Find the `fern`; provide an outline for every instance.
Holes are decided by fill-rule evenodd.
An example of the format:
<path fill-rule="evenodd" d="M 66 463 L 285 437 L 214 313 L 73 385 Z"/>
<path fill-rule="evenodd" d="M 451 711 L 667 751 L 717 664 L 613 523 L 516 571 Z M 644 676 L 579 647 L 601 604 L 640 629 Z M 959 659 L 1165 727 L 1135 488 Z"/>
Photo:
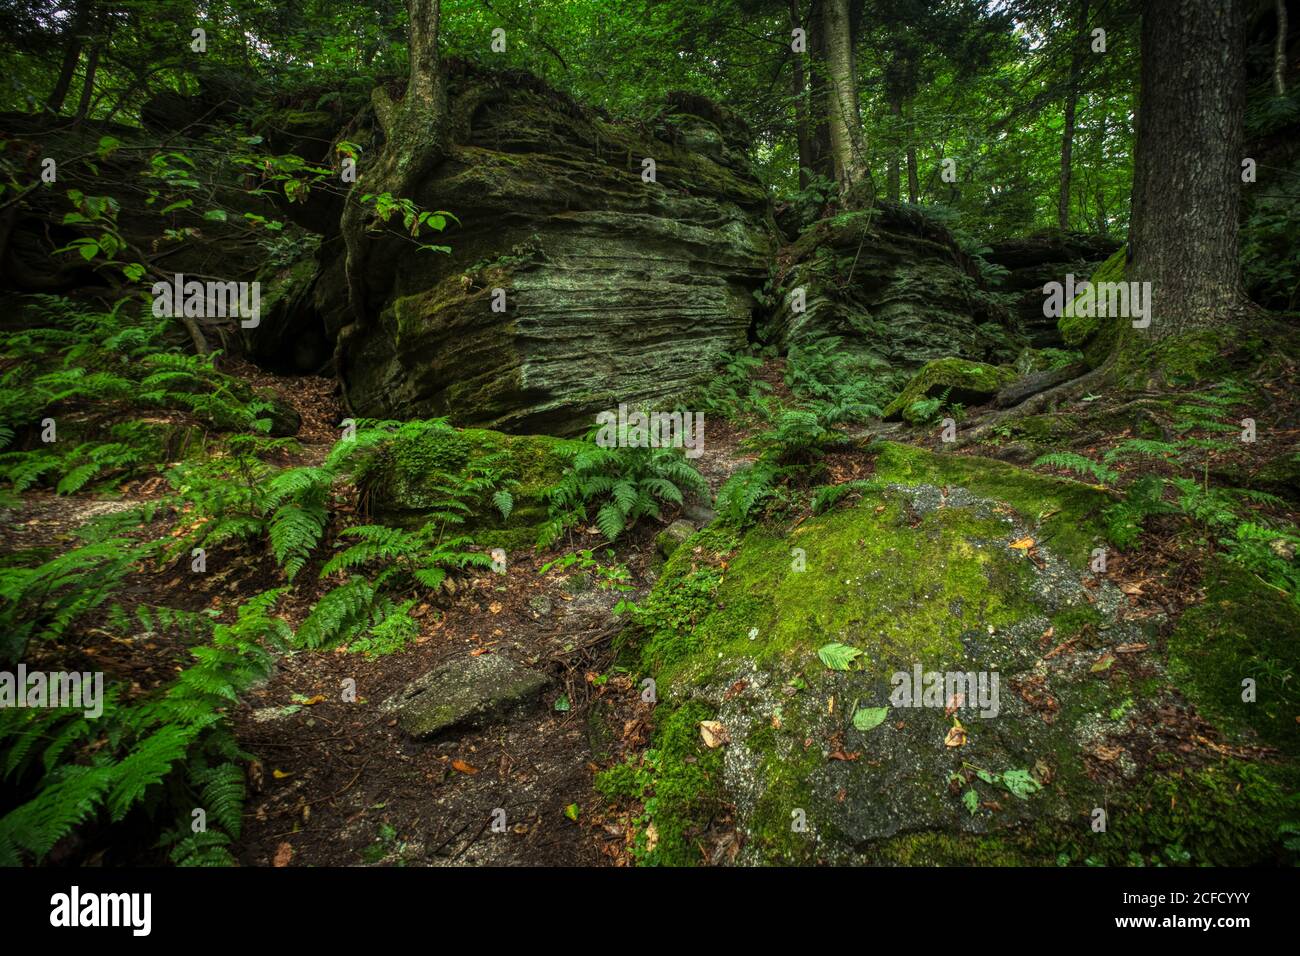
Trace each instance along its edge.
<path fill-rule="evenodd" d="M 1070 471 L 1095 479 L 1098 484 L 1110 484 L 1117 480 L 1118 474 L 1104 465 L 1078 454 L 1066 452 L 1054 452 L 1039 457 L 1033 463 L 1035 467 L 1048 466 Z"/>

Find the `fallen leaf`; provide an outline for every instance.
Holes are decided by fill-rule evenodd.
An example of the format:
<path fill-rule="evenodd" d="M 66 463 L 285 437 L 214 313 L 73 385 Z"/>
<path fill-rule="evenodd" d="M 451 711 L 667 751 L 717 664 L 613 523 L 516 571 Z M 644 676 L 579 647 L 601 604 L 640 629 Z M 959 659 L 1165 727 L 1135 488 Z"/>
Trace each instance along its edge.
<path fill-rule="evenodd" d="M 1095 673 L 1104 671 L 1110 668 L 1115 663 L 1115 658 L 1111 653 L 1106 653 L 1090 667 L 1091 672 Z"/>
<path fill-rule="evenodd" d="M 289 842 L 282 842 L 278 846 L 274 856 L 273 863 L 273 867 L 285 867 L 289 865 L 293 855 L 293 848 Z"/>
<path fill-rule="evenodd" d="M 730 742 L 730 737 L 725 727 L 719 721 L 701 721 L 700 726 L 701 735 L 708 748 L 714 749 Z"/>
<path fill-rule="evenodd" d="M 946 747 L 954 748 L 963 746 L 967 741 L 967 735 L 965 729 L 958 721 L 954 720 L 954 726 L 950 728 L 946 735 L 944 743 Z"/>
<path fill-rule="evenodd" d="M 292 776 L 292 772 L 288 772 L 277 769 L 273 770 L 273 777 L 276 779 L 284 779 L 290 776 Z"/>
<path fill-rule="evenodd" d="M 1036 541 L 1031 537 L 1024 537 L 1013 542 L 1009 545 L 1012 549 L 1023 550 L 1027 550 L 1033 547 Z"/>
<path fill-rule="evenodd" d="M 577 822 L 580 811 L 580 806 L 576 803 L 571 803 L 564 808 L 563 812 L 566 817 L 572 821 Z"/>
<path fill-rule="evenodd" d="M 477 768 L 460 759 L 454 759 L 451 764 L 454 769 L 465 774 L 472 775 L 479 772 Z"/>

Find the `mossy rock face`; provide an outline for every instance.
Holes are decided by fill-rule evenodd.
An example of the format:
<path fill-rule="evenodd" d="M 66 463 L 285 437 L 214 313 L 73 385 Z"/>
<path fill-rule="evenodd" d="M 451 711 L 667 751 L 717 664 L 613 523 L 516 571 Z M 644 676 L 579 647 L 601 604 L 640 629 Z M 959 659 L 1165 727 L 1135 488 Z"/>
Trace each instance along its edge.
<path fill-rule="evenodd" d="M 377 319 L 344 340 L 340 370 L 354 411 L 368 417 L 448 416 L 456 425 L 488 427 L 518 433 L 579 434 L 605 409 L 673 401 L 712 374 L 718 355 L 743 347 L 776 242 L 766 192 L 750 169 L 734 123 L 702 101 L 672 115 L 672 130 L 611 123 L 540 84 L 505 75 L 471 73 L 451 78 L 448 151 L 413 197 L 425 208 L 450 210 L 460 221 L 429 241 L 450 246 L 449 255 L 414 249 L 411 243 L 376 240 L 365 282 L 374 294 Z M 646 158 L 654 161 L 654 180 L 643 179 Z"/>
<path fill-rule="evenodd" d="M 845 214 L 815 223 L 787 250 L 791 265 L 779 284 L 775 311 L 759 326 L 762 339 L 784 350 L 830 336 L 841 339 L 840 351 L 858 356 L 866 367 L 885 365 L 910 372 L 931 360 L 954 354 L 981 361 L 1011 362 L 1026 343 L 1001 299 L 988 288 L 974 259 L 964 253 L 945 225 L 916 209 L 882 201 L 869 211 Z M 802 290 L 802 309 L 797 305 L 795 290 Z"/>
<path fill-rule="evenodd" d="M 948 402 L 966 405 L 981 404 L 991 398 L 1003 387 L 1016 379 L 1015 371 L 988 364 L 950 357 L 929 362 L 918 372 L 884 411 L 884 417 L 888 420 L 906 419 L 911 421 L 910 410 L 913 403 L 928 397 L 946 394 Z"/>
<path fill-rule="evenodd" d="M 510 435 L 484 429 L 457 429 L 449 427 L 430 430 L 414 438 L 398 438 L 385 447 L 365 477 L 372 509 L 378 518 L 403 523 L 417 523 L 423 513 L 434 509 L 442 494 L 436 489 L 444 475 L 462 476 L 470 466 L 490 458 L 517 483 L 511 490 L 515 505 L 505 521 L 489 502 L 468 519 L 466 529 L 481 545 L 513 549 L 533 546 L 540 525 L 548 519 L 546 492 L 558 482 L 575 454 L 587 446 L 580 442 L 544 436 Z"/>
<path fill-rule="evenodd" d="M 1131 833 L 1089 850 L 1089 814 L 1126 793 L 1144 809 L 1152 778 L 1143 749 L 1160 741 L 1149 728 L 1174 697 L 1157 666 L 1128 666 L 1130 648 L 1152 646 L 1157 620 L 1132 614 L 1125 594 L 1085 568 L 1104 497 L 1096 490 L 976 459 L 953 460 L 899 445 L 878 445 L 874 487 L 854 503 L 782 530 L 760 527 L 742 535 L 713 526 L 675 552 L 640 613 L 629 662 L 657 680 L 656 736 L 643 762 L 619 765 L 600 779 L 605 792 L 643 797 L 647 823 L 637 847 L 645 863 L 699 863 L 710 820 L 732 814 L 744 844 L 737 863 L 1045 863 L 1118 853 L 1146 844 Z M 897 688 L 918 672 L 975 676 L 956 714 L 946 713 L 951 685 L 922 678 L 919 706 L 906 706 Z M 818 651 L 834 643 L 861 651 L 847 670 L 830 669 Z M 699 726 L 705 720 L 721 724 L 727 743 L 710 748 Z"/>
<path fill-rule="evenodd" d="M 1289 676 L 1300 659 L 1300 604 L 1265 584 L 1247 570 L 1223 560 L 1215 560 L 1206 573 L 1204 602 L 1185 611 L 1170 639 L 1171 673 L 1199 710 L 1223 725 L 1256 732 L 1262 741 L 1293 756 L 1300 756 L 1300 731 L 1295 720 L 1300 713 L 1300 690 Z M 1248 695 L 1247 680 L 1253 684 L 1254 700 L 1242 699 Z"/>
<path fill-rule="evenodd" d="M 1057 322 L 1062 341 L 1069 348 L 1081 350 L 1085 361 L 1092 367 L 1097 367 L 1105 360 L 1118 338 L 1122 323 L 1129 320 L 1112 317 L 1102 317 L 1077 314 L 1076 305 L 1083 298 L 1078 296 L 1066 306 Z M 1119 249 L 1092 272 L 1087 281 L 1094 284 L 1102 282 L 1121 282 L 1125 280 L 1127 257 L 1127 247 Z"/>

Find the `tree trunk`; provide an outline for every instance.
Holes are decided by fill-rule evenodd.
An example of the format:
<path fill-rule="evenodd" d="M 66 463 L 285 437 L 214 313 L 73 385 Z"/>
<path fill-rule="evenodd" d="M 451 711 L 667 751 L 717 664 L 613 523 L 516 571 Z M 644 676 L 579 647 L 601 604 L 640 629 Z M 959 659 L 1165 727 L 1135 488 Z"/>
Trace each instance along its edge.
<path fill-rule="evenodd" d="M 1105 203 L 1105 197 L 1104 178 L 1101 173 L 1106 167 L 1106 157 L 1105 146 L 1109 122 L 1108 109 L 1103 98 L 1101 105 L 1101 112 L 1096 140 L 1095 162 L 1093 168 L 1095 172 L 1095 199 L 1097 207 L 1096 232 L 1103 234 L 1109 234 L 1108 216 Z"/>
<path fill-rule="evenodd" d="M 82 49 L 85 32 L 94 0 L 79 0 L 76 6 L 74 15 L 68 25 L 64 46 L 63 60 L 56 83 L 47 100 L 46 107 L 56 114 L 61 110 L 72 81 Z"/>
<path fill-rule="evenodd" d="M 376 299 L 386 291 L 396 268 L 391 256 L 370 254 L 377 240 L 366 234 L 372 208 L 361 203 L 360 195 L 389 193 L 396 198 L 409 198 L 421 181 L 443 156 L 446 109 L 446 92 L 438 55 L 440 0 L 408 0 L 409 26 L 409 74 L 405 95 L 399 103 L 394 103 L 381 85 L 372 89 L 372 103 L 385 137 L 384 145 L 371 170 L 366 170 L 349 192 L 339 227 L 345 248 L 345 271 L 352 322 L 341 330 L 336 343 L 335 360 L 346 400 L 347 389 L 342 360 L 348 340 L 367 324 L 377 303 L 371 301 L 371 290 L 377 290 Z"/>
<path fill-rule="evenodd" d="M 842 197 L 847 198 L 868 181 L 864 143 L 860 117 L 856 70 L 848 0 L 824 0 L 827 59 L 827 112 L 835 177 Z"/>
<path fill-rule="evenodd" d="M 1277 27 L 1274 56 L 1274 86 L 1277 97 L 1284 96 L 1286 92 L 1285 80 L 1288 33 L 1289 28 L 1287 6 L 1286 0 L 1275 0 Z"/>
<path fill-rule="evenodd" d="M 102 43 L 102 37 L 95 35 L 87 55 L 84 80 L 75 116 L 74 122 L 79 125 L 88 115 L 93 96 L 93 92 Z"/>
<path fill-rule="evenodd" d="M 1067 93 L 1065 101 L 1059 179 L 1058 204 L 1058 228 L 1064 231 L 1070 228 L 1070 195 L 1072 168 L 1072 150 L 1075 131 L 1078 94 L 1087 40 L 1088 0 L 1082 0 L 1076 21 L 1074 35 L 1074 46 L 1071 56 Z"/>
<path fill-rule="evenodd" d="M 800 190 L 807 190 L 809 183 L 809 171 L 814 165 L 808 115 L 807 84 L 804 67 L 805 58 L 811 56 L 811 44 L 807 44 L 806 53 L 793 53 L 792 93 L 794 106 L 799 169 L 798 178 Z M 798 0 L 789 0 L 789 17 L 792 30 L 800 26 Z"/>
<path fill-rule="evenodd" d="M 908 187 L 909 203 L 915 205 L 919 203 L 919 184 L 916 149 L 911 141 L 913 133 L 910 121 L 908 125 L 909 144 L 906 151 L 906 156 L 908 179 Z"/>
<path fill-rule="evenodd" d="M 891 90 L 890 97 L 890 107 L 893 124 L 894 134 L 891 138 L 889 156 L 887 163 L 886 194 L 888 199 L 895 202 L 899 201 L 901 193 L 900 178 L 900 160 L 897 142 L 902 125 L 902 108 L 901 95 Z"/>
<path fill-rule="evenodd" d="M 822 0 L 812 0 L 807 18 L 810 56 L 809 67 L 809 115 L 811 168 L 816 176 L 834 181 L 835 174 L 830 141 L 828 118 L 825 106 L 827 99 L 827 59 L 825 18 Z"/>
<path fill-rule="evenodd" d="M 1140 97 L 1134 164 L 1129 281 L 1150 282 L 1152 312 L 1146 335 L 1157 340 L 1224 321 L 1239 302 L 1238 219 L 1245 90 L 1244 29 L 1241 0 L 1145 0 L 1142 11 Z"/>

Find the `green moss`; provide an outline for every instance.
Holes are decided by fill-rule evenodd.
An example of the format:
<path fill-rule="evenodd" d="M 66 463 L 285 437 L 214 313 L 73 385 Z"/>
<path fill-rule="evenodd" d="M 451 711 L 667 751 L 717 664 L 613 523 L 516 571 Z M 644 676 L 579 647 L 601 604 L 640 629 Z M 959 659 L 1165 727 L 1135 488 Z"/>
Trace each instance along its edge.
<path fill-rule="evenodd" d="M 927 363 L 911 380 L 883 412 L 886 419 L 907 418 L 910 422 L 909 414 L 912 404 L 926 397 L 947 394 L 950 403 L 975 404 L 984 401 L 1016 378 L 1015 372 L 1005 368 L 957 358 L 944 358 Z"/>
<path fill-rule="evenodd" d="M 1075 314 L 1074 305 L 1080 301 L 1079 296 L 1064 309 L 1057 325 L 1065 345 L 1082 350 L 1086 362 L 1092 367 L 1100 365 L 1109 354 L 1117 339 L 1121 323 L 1113 317 L 1090 316 Z M 1087 281 L 1092 283 L 1124 281 L 1127 261 L 1126 247 L 1122 247 L 1096 269 Z"/>
<path fill-rule="evenodd" d="M 597 775 L 595 784 L 598 792 L 612 800 L 633 800 L 643 805 L 636 822 L 638 833 L 634 852 L 640 862 L 650 865 L 694 865 L 703 861 L 698 839 L 720 806 L 722 752 L 718 749 L 709 749 L 703 744 L 699 724 L 713 717 L 711 710 L 701 702 L 690 702 L 674 709 L 662 708 L 656 711 L 656 728 L 650 749 Z"/>
<path fill-rule="evenodd" d="M 1094 833 L 1085 824 L 1063 852 L 1062 862 L 1113 865 L 1153 865 L 1236 866 L 1286 862 L 1286 854 L 1279 829 L 1284 822 L 1300 820 L 1300 807 L 1296 795 L 1297 780 L 1294 767 L 1250 763 L 1239 759 L 1228 759 L 1196 770 L 1149 774 L 1141 785 L 1109 802 L 1106 832 Z"/>
<path fill-rule="evenodd" d="M 1300 711 L 1300 692 L 1296 672 L 1300 657 L 1295 644 L 1300 631 L 1300 612 L 1293 601 L 1246 570 L 1224 560 L 1214 560 L 1206 572 L 1204 602 L 1184 612 L 1169 640 L 1171 677 L 1201 711 L 1225 727 L 1254 730 L 1265 741 L 1291 755 L 1300 755 L 1296 718 Z M 1244 679 L 1255 681 L 1256 699 L 1252 704 L 1242 700 Z"/>
<path fill-rule="evenodd" d="M 495 510 L 487 506 L 468 520 L 467 527 L 479 543 L 489 547 L 522 548 L 534 543 L 539 527 L 548 517 L 547 491 L 559 481 L 572 457 L 586 446 L 582 442 L 553 438 L 548 436 L 510 435 L 484 429 L 455 429 L 450 427 L 425 432 L 415 439 L 393 441 L 383 452 L 365 480 L 371 496 L 371 505 L 379 516 L 408 521 L 418 520 L 421 512 L 434 508 L 441 495 L 438 489 L 440 474 L 461 475 L 472 465 L 492 459 L 516 483 L 511 491 L 515 504 L 509 519 L 503 521 Z"/>
<path fill-rule="evenodd" d="M 963 487 L 980 496 L 1002 501 L 1014 507 L 1034 530 L 1036 540 L 1049 544 L 1060 555 L 1080 570 L 1088 565 L 1094 544 L 1104 536 L 1100 513 L 1112 501 L 1102 490 L 1079 483 L 1042 476 L 1005 463 L 979 458 L 936 454 L 917 447 L 879 441 L 870 447 L 876 454 L 876 480 L 906 485 L 925 484 Z"/>

